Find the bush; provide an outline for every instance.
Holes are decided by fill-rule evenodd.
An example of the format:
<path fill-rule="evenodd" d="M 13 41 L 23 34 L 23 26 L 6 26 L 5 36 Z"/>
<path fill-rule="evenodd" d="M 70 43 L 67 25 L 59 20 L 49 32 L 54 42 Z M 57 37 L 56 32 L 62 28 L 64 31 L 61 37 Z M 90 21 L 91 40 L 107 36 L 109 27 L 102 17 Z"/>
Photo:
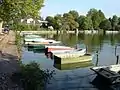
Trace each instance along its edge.
<path fill-rule="evenodd" d="M 33 30 L 32 31 L 40 30 L 40 25 L 27 24 L 21 23 L 17 23 L 19 24 L 14 24 L 11 29 L 19 31 L 25 31 L 25 30 L 29 31 Z"/>
<path fill-rule="evenodd" d="M 49 72 L 49 70 L 45 71 L 40 69 L 40 65 L 34 62 L 30 62 L 32 63 L 26 65 L 22 64 L 20 65 L 21 69 L 21 72 L 17 73 L 15 73 L 12 75 L 12 79 L 14 82 L 18 82 L 21 83 L 21 84 L 24 89 L 25 90 L 44 90 L 44 88 L 46 84 L 49 80 L 50 79 L 51 79 L 54 72 L 54 71 Z"/>

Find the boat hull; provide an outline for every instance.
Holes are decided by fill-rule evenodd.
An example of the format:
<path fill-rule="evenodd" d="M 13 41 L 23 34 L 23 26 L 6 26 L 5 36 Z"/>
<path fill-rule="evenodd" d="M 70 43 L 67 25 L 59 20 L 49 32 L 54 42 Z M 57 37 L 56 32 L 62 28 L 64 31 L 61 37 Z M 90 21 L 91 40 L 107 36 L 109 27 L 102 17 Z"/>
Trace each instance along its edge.
<path fill-rule="evenodd" d="M 48 45 L 50 43 L 46 42 L 25 42 L 26 45 L 40 45 L 44 44 Z"/>
<path fill-rule="evenodd" d="M 84 55 L 80 57 L 65 57 L 67 58 L 63 57 L 65 58 L 57 56 L 54 55 L 54 63 L 59 64 L 68 64 L 77 63 L 88 62 L 92 60 L 92 56 L 90 55 Z"/>
<path fill-rule="evenodd" d="M 45 46 L 46 48 L 46 52 L 50 52 L 58 50 L 62 51 L 60 50 L 73 50 L 75 49 L 70 47 L 64 46 Z"/>
<path fill-rule="evenodd" d="M 28 45 L 28 48 L 39 49 L 45 49 L 45 45 Z"/>
<path fill-rule="evenodd" d="M 97 75 L 93 80 L 91 83 L 96 87 L 101 90 L 119 90 L 120 84 L 120 64 L 116 64 L 118 65 L 103 66 L 90 68 L 92 69 L 90 70 L 93 70 Z"/>
<path fill-rule="evenodd" d="M 81 49 L 80 51 L 74 50 L 67 51 L 62 53 L 54 53 L 52 54 L 58 57 L 65 58 L 69 58 L 78 57 L 82 56 L 86 54 L 86 49 Z"/>

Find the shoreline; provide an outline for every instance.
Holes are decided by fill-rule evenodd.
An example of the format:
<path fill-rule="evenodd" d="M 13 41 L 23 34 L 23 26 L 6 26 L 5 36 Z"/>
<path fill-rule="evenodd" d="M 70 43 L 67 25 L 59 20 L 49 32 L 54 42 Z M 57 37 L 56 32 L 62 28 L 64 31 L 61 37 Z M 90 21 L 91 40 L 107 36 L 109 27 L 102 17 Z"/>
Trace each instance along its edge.
<path fill-rule="evenodd" d="M 58 34 L 56 33 L 60 34 L 60 31 L 58 31 L 58 32 L 54 30 L 53 31 L 47 30 L 49 31 L 21 31 L 20 35 L 27 34 Z M 96 34 L 103 33 L 105 32 L 101 31 L 91 30 L 87 30 L 81 31 L 83 30 L 79 31 L 78 32 L 78 33 L 75 33 L 75 31 L 67 31 L 66 33 L 79 34 L 80 33 L 85 34 Z M 120 32 L 118 31 L 112 31 L 106 30 L 105 34 L 106 33 L 107 34 L 118 34 Z M 20 32 L 19 30 L 18 32 Z"/>

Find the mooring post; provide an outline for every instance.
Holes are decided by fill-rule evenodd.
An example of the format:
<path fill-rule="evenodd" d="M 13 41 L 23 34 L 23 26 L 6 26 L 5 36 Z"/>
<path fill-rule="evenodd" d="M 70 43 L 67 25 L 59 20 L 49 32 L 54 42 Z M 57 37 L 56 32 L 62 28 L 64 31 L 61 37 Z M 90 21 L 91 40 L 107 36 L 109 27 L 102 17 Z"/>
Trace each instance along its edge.
<path fill-rule="evenodd" d="M 97 56 L 96 65 L 97 67 L 98 65 L 98 51 L 96 51 Z"/>
<path fill-rule="evenodd" d="M 86 44 L 86 54 L 88 54 L 87 51 L 88 53 L 88 49 Z"/>
<path fill-rule="evenodd" d="M 116 57 L 116 52 L 117 46 L 115 46 L 115 55 Z"/>
<path fill-rule="evenodd" d="M 118 55 L 116 56 L 117 58 L 116 64 L 119 64 L 119 56 Z"/>

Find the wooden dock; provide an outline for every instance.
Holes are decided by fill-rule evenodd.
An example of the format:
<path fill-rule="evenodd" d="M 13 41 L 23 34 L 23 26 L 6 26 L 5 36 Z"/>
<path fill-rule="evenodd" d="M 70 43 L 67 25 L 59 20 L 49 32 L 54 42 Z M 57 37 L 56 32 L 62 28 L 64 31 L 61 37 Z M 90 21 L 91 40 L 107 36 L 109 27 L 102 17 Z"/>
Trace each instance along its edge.
<path fill-rule="evenodd" d="M 87 54 L 86 55 L 79 57 L 61 57 L 58 55 L 59 56 L 55 55 L 54 56 L 54 63 L 59 64 L 66 64 L 75 63 L 88 62 L 92 60 L 92 56 Z"/>

